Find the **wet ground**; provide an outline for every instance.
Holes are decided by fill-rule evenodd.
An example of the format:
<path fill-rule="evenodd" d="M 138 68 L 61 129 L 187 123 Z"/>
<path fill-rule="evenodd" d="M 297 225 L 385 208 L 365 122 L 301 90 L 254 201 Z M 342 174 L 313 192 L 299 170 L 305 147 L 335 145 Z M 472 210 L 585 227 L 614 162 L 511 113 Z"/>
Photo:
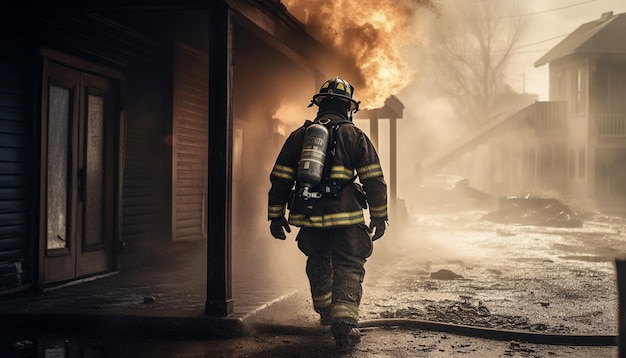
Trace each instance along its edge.
<path fill-rule="evenodd" d="M 440 321 L 494 328 L 565 334 L 617 334 L 617 291 L 614 259 L 626 252 L 626 221 L 620 217 L 595 214 L 579 228 L 556 228 L 492 223 L 480 219 L 486 213 L 479 211 L 467 211 L 450 214 L 423 214 L 415 216 L 413 224 L 401 229 L 397 236 L 386 242 L 369 262 L 362 313 L 366 319 L 398 317 Z"/>
<path fill-rule="evenodd" d="M 592 337 L 617 335 L 617 295 L 614 259 L 626 253 L 626 220 L 618 216 L 595 214 L 587 218 L 581 228 L 557 228 L 495 223 L 481 220 L 486 211 L 459 211 L 451 213 L 421 213 L 412 216 L 410 224 L 390 227 L 388 234 L 375 244 L 374 253 L 367 264 L 361 315 L 363 322 L 376 322 L 364 325 L 362 342 L 349 357 L 617 357 L 617 346 L 610 344 L 588 345 Z M 0 357 L 289 357 L 336 357 L 328 331 L 318 326 L 304 282 L 304 266 L 287 273 L 301 279 L 286 285 L 291 294 L 264 309 L 250 324 L 270 325 L 270 329 L 254 329 L 245 337 L 221 339 L 156 339 L 152 337 L 109 335 L 29 335 L 0 336 Z M 534 333 L 539 336 L 566 335 L 579 338 L 570 343 L 555 345 L 514 338 L 497 337 L 498 331 Z M 490 339 L 470 334 L 456 334 L 405 322 L 427 322 L 485 329 Z M 294 242 L 271 242 L 298 255 Z M 203 303 L 201 289 L 198 297 L 186 295 L 186 300 Z M 245 301 L 241 292 L 235 292 L 237 302 Z M 159 295 L 155 308 L 167 300 Z M 400 322 L 385 326 L 381 322 Z"/>
<path fill-rule="evenodd" d="M 498 341 L 420 330 L 392 329 L 366 329 L 362 331 L 362 341 L 353 352 L 346 354 L 336 354 L 332 340 L 326 335 L 259 334 L 242 338 L 215 340 L 160 340 L 112 337 L 64 337 L 52 336 L 40 337 L 34 342 L 15 342 L 28 346 L 15 349 L 0 347 L 0 353 L 3 358 L 43 357 L 50 358 L 126 358 L 171 358 L 184 357 L 189 358 L 222 357 L 226 358 L 243 357 L 270 358 L 323 358 L 334 357 L 357 358 L 398 358 L 421 357 L 435 358 L 466 357 L 486 358 L 499 357 L 523 357 L 600 358 L 617 357 L 617 350 L 613 347 L 591 347 L 575 345 L 554 345 L 536 344 L 513 341 Z"/>

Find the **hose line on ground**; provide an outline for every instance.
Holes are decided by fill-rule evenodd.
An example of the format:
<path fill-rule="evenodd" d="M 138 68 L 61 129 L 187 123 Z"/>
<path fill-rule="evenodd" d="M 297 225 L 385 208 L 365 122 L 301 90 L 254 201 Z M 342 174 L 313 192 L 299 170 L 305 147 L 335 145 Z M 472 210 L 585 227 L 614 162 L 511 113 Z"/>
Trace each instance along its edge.
<path fill-rule="evenodd" d="M 443 332 L 451 334 L 494 340 L 509 341 L 521 341 L 529 343 L 559 345 L 586 346 L 617 346 L 617 335 L 566 334 L 562 334 L 508 330 L 471 326 L 441 322 L 410 319 L 396 319 L 374 319 L 361 321 L 358 326 L 364 330 L 380 328 L 394 328 L 417 329 L 429 331 Z M 250 328 L 256 332 L 260 332 L 277 334 L 296 335 L 302 334 L 307 335 L 326 334 L 329 327 L 319 326 L 297 326 L 262 323 L 253 323 Z"/>

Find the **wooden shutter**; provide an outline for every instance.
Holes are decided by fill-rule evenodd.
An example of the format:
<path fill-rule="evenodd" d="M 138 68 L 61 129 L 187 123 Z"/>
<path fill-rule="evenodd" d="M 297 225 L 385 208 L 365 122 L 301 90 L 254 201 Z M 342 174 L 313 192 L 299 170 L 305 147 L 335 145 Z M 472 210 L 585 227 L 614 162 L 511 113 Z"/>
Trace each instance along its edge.
<path fill-rule="evenodd" d="M 180 44 L 175 47 L 174 80 L 173 127 L 172 156 L 172 240 L 197 240 L 206 238 L 206 218 L 208 133 L 208 56 L 188 46 Z"/>

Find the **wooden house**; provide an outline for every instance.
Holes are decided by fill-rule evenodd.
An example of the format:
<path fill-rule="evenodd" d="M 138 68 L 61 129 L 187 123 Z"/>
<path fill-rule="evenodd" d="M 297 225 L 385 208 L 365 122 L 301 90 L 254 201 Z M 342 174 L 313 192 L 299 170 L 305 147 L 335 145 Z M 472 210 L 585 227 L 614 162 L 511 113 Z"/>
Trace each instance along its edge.
<path fill-rule="evenodd" d="M 260 159 L 274 156 L 280 147 L 275 138 L 277 122 L 271 118 L 281 99 L 292 99 L 304 87 L 310 97 L 321 81 L 341 71 L 322 59 L 330 52 L 313 39 L 278 0 L 170 1 L 93 1 L 83 3 L 28 1 L 4 5 L 1 13 L 0 74 L 0 294 L 48 287 L 124 270 L 119 264 L 120 247 L 143 241 L 158 243 L 180 240 L 207 240 L 207 313 L 225 315 L 232 311 L 232 265 L 233 215 L 249 216 L 245 219 L 266 221 L 266 198 L 269 170 Z M 233 207 L 244 208 L 234 213 Z"/>
<path fill-rule="evenodd" d="M 626 46 L 621 37 L 626 31 L 626 14 L 615 15 L 610 11 L 598 19 L 582 25 L 534 63 L 536 67 L 549 64 L 550 82 L 550 101 L 541 102 L 528 100 L 488 120 L 450 148 L 425 160 L 421 167 L 428 172 L 446 172 L 468 177 L 472 186 L 495 195 L 515 195 L 535 192 L 539 194 L 557 196 L 562 199 L 591 207 L 623 206 L 626 197 Z"/>
<path fill-rule="evenodd" d="M 567 101 L 567 152 L 566 185 L 565 190 L 570 197 L 581 199 L 588 199 L 602 206 L 623 203 L 626 198 L 626 46 L 622 37 L 626 32 L 626 13 L 615 15 L 611 12 L 606 12 L 599 19 L 584 24 L 580 26 L 541 58 L 535 62 L 535 66 L 549 64 L 550 82 L 550 101 Z"/>

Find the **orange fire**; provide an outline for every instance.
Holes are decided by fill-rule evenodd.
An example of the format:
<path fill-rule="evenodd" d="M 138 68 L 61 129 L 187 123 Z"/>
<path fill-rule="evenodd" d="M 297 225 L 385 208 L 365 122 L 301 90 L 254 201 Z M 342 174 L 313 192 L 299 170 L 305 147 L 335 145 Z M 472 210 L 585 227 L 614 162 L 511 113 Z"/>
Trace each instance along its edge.
<path fill-rule="evenodd" d="M 308 0 L 282 0 L 288 10 L 303 23 L 310 34 L 321 42 L 330 45 L 353 62 L 357 68 L 360 78 L 343 78 L 355 84 L 355 98 L 361 101 L 361 108 L 366 109 L 381 108 L 388 97 L 397 93 L 412 82 L 417 71 L 410 66 L 403 53 L 412 46 L 418 46 L 424 44 L 424 39 L 418 30 L 414 15 L 420 6 L 429 6 L 431 0 L 334 0 L 330 1 Z"/>
<path fill-rule="evenodd" d="M 276 129 L 279 134 L 285 136 L 304 122 L 304 118 L 310 117 L 310 110 L 307 110 L 307 107 L 301 103 L 295 103 L 287 101 L 282 101 L 272 118 L 278 121 L 277 127 Z"/>

